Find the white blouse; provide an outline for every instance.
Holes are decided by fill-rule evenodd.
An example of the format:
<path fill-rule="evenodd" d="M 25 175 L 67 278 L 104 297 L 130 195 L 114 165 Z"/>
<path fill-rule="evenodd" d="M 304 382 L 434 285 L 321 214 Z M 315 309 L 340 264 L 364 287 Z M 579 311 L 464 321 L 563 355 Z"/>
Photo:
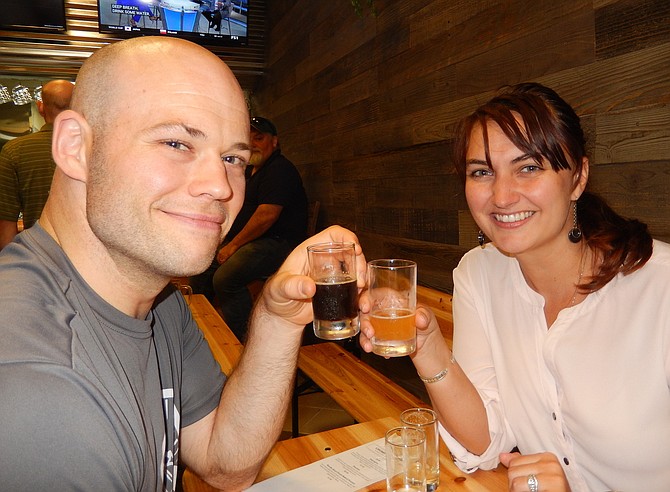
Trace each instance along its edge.
<path fill-rule="evenodd" d="M 666 492 L 670 490 L 670 245 L 655 240 L 652 259 L 641 269 L 628 276 L 620 275 L 576 306 L 562 310 L 549 331 L 543 311 L 544 299 L 526 284 L 517 261 L 502 254 L 491 244 L 469 251 L 454 271 L 454 356 L 478 390 L 487 410 L 492 445 L 480 456 L 469 453 L 441 427 L 441 434 L 461 470 L 490 469 L 499 465 L 498 455 L 517 446 L 524 455 L 547 451 L 556 454 L 564 468 L 573 492 L 614 490 Z"/>

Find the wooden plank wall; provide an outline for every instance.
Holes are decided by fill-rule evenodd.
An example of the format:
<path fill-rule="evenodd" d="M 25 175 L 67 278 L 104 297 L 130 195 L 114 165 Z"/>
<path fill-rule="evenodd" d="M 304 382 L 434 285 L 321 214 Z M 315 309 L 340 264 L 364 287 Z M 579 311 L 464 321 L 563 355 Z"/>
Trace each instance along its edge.
<path fill-rule="evenodd" d="M 670 242 L 670 1 L 656 0 L 375 0 L 377 15 L 356 16 L 349 1 L 277 0 L 268 3 L 269 34 L 268 75 L 254 97 L 255 110 L 276 120 L 284 152 L 300 167 L 310 198 L 322 201 L 320 226 L 338 223 L 357 231 L 369 258 L 395 256 L 417 259 L 420 266 L 420 283 L 448 291 L 452 288 L 451 271 L 464 251 L 476 245 L 476 228 L 468 212 L 459 181 L 452 170 L 450 155 L 453 125 L 502 85 L 532 80 L 550 85 L 572 103 L 583 117 L 592 159 L 592 189 L 604 195 L 620 213 L 646 220 L 656 237 Z"/>

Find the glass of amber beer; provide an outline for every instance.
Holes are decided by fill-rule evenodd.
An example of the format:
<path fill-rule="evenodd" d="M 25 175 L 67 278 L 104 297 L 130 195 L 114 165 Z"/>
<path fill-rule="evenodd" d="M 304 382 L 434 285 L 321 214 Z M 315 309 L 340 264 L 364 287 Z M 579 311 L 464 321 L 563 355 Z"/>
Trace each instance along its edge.
<path fill-rule="evenodd" d="M 380 259 L 368 262 L 368 282 L 370 301 L 372 306 L 369 319 L 375 331 L 375 336 L 371 339 L 374 354 L 389 357 L 409 355 L 416 350 L 416 328 L 415 324 L 417 269 L 416 263 L 410 260 L 396 259 Z"/>
<path fill-rule="evenodd" d="M 352 337 L 359 333 L 360 329 L 358 313 L 358 297 L 355 247 L 354 243 L 315 243 L 307 247 L 311 278 L 316 282 L 316 292 L 312 300 L 314 315 L 313 329 L 316 336 L 322 339 L 337 340 Z"/>

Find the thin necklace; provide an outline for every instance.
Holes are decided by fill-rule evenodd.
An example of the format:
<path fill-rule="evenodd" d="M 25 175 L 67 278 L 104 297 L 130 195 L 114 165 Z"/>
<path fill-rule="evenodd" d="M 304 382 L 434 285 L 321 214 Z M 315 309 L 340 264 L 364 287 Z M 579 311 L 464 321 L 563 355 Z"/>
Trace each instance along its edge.
<path fill-rule="evenodd" d="M 572 298 L 570 303 L 567 307 L 571 307 L 575 305 L 576 300 L 579 288 L 583 275 L 585 267 L 585 262 L 586 254 L 582 253 L 580 263 L 580 269 L 578 278 Z"/>

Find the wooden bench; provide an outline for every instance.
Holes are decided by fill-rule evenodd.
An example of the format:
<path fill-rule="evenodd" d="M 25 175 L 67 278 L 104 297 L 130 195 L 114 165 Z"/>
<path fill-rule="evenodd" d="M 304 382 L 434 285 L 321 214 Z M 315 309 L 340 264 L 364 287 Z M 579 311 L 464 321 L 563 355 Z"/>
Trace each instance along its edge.
<path fill-rule="evenodd" d="M 333 398 L 336 402 L 356 420 L 362 422 L 398 414 L 408 407 L 424 405 L 421 400 L 335 343 L 321 343 L 301 347 L 297 367 L 310 379 Z M 240 358 L 243 348 L 241 344 L 206 298 L 202 295 L 192 295 L 190 303 L 195 321 L 203 332 L 216 359 L 225 373 L 230 374 Z M 451 311 L 452 296 L 420 285 L 417 294 L 418 300 L 432 309 L 436 316 L 444 337 L 451 347 L 453 337 L 453 319 Z M 294 401 L 294 413 L 298 404 Z"/>
<path fill-rule="evenodd" d="M 399 414 L 404 409 L 414 406 L 425 406 L 419 399 L 351 354 L 335 343 L 329 342 L 301 347 L 298 362 L 299 369 L 329 395 L 357 421 L 362 422 Z M 190 305 L 193 316 L 209 345 L 215 358 L 225 373 L 230 374 L 240 359 L 243 347 L 204 295 L 193 294 L 190 298 Z"/>
<path fill-rule="evenodd" d="M 299 369 L 312 381 L 322 389 L 358 422 L 364 422 L 380 418 L 399 415 L 403 410 L 411 407 L 426 406 L 423 401 L 342 348 L 334 343 L 320 343 L 301 347 L 298 362 Z M 451 295 L 427 287 L 419 286 L 417 290 L 417 301 L 433 309 L 442 333 L 451 348 L 453 342 L 453 330 L 452 299 Z M 293 398 L 293 423 L 294 437 L 297 437 L 298 418 L 297 418 L 299 390 L 295 390 Z"/>
<path fill-rule="evenodd" d="M 421 400 L 335 343 L 329 342 L 301 347 L 298 362 L 299 369 L 330 396 L 348 413 L 358 422 L 364 422 L 390 416 L 397 416 L 404 410 L 411 407 L 426 406 Z"/>
<path fill-rule="evenodd" d="M 229 375 L 233 370 L 239 361 L 243 350 L 243 346 L 229 328 L 215 309 L 204 295 L 198 294 L 192 294 L 189 303 L 193 317 L 206 339 L 215 358 L 219 363 L 224 373 Z"/>

